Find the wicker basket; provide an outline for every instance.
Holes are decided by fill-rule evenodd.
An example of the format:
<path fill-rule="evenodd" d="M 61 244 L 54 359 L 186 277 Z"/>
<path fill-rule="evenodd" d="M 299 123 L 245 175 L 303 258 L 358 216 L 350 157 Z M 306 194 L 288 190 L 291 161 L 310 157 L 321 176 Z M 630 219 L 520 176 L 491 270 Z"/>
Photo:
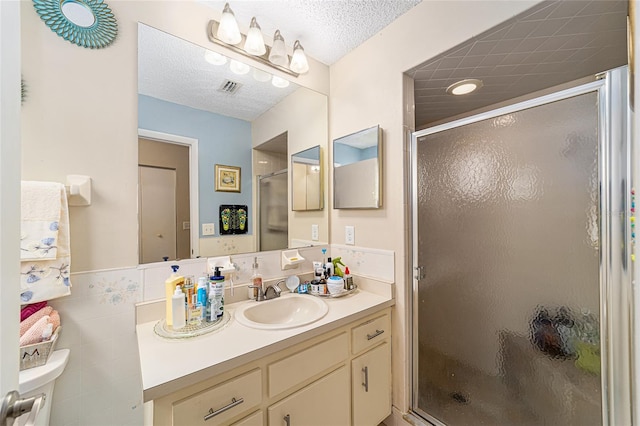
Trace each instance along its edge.
<path fill-rule="evenodd" d="M 56 344 L 61 327 L 59 326 L 53 334 L 50 340 L 20 347 L 20 371 L 44 365 L 48 360 L 50 356 L 53 352 Z"/>

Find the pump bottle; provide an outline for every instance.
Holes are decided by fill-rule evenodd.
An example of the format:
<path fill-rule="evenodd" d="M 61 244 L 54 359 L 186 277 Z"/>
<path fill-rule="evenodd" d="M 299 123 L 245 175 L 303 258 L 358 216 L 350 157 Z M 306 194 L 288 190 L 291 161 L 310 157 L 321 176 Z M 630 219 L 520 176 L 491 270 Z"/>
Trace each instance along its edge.
<path fill-rule="evenodd" d="M 178 285 L 183 285 L 184 281 L 184 277 L 178 275 L 177 272 L 180 266 L 176 265 L 171 265 L 172 271 L 173 271 L 171 275 L 165 282 L 165 299 L 166 305 L 165 320 L 167 325 L 170 326 L 172 325 L 172 298 L 174 294 L 175 290 Z"/>

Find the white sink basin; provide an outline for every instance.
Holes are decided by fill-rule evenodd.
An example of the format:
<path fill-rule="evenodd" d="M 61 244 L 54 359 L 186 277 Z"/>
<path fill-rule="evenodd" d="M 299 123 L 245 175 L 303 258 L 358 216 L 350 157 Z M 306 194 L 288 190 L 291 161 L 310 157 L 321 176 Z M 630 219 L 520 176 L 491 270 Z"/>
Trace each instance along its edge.
<path fill-rule="evenodd" d="M 329 309 L 327 304 L 321 299 L 311 296 L 307 296 L 295 294 L 283 294 L 281 297 L 270 300 L 257 302 L 248 302 L 237 308 L 234 315 L 236 320 L 240 323 L 251 328 L 272 330 L 277 329 L 284 329 L 297 327 L 309 324 L 318 320 L 325 316 Z"/>

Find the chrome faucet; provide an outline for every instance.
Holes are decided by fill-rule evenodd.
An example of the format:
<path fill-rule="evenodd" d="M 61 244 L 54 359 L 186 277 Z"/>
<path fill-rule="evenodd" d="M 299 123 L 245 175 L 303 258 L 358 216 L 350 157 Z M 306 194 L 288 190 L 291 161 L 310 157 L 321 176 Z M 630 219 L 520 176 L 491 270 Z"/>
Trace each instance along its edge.
<path fill-rule="evenodd" d="M 279 286 L 280 283 L 284 283 L 286 280 L 281 280 L 274 284 L 267 285 L 265 290 L 263 291 L 261 286 L 248 285 L 248 289 L 249 288 L 257 289 L 257 294 L 254 300 L 259 301 L 263 301 L 273 299 L 281 296 L 280 295 L 282 290 Z"/>

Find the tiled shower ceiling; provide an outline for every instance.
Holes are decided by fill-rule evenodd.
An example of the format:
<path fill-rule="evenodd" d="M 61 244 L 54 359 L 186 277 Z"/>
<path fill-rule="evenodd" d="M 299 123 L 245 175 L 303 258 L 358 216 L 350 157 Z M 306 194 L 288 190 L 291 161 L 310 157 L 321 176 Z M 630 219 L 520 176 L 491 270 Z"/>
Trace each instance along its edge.
<path fill-rule="evenodd" d="M 408 71 L 409 75 L 414 78 L 416 125 L 417 129 L 427 128 L 429 124 L 554 86 L 589 76 L 627 63 L 626 25 L 627 1 L 612 0 L 600 1 L 578 1 L 562 0 L 542 2 L 527 11 Z M 448 86 L 464 78 L 475 78 L 483 81 L 484 86 L 471 94 L 463 96 L 448 95 L 445 91 Z"/>

